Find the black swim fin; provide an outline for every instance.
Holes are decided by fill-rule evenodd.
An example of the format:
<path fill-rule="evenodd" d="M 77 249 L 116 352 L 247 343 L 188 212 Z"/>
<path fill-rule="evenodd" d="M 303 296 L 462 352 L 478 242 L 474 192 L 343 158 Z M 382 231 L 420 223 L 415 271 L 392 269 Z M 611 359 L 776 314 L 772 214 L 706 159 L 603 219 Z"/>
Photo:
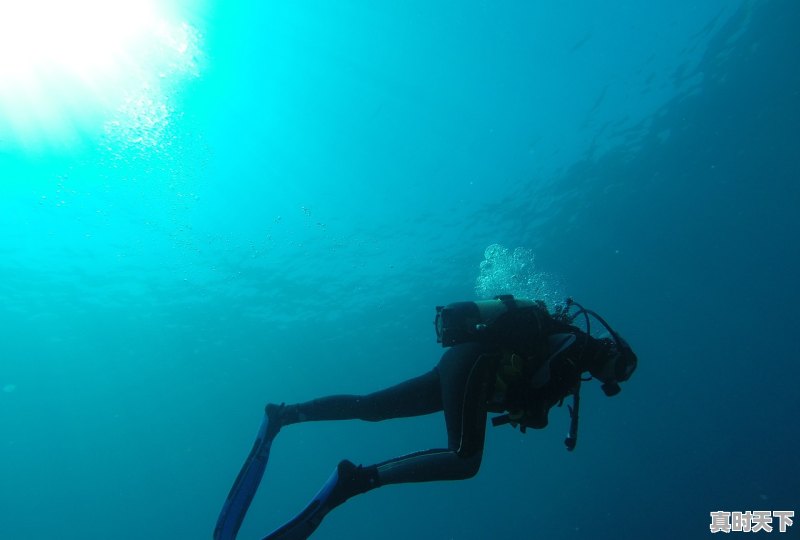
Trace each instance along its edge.
<path fill-rule="evenodd" d="M 243 465 L 232 487 L 220 513 L 213 535 L 214 540 L 234 540 L 261 481 L 268 461 L 271 445 L 281 426 L 277 418 L 270 420 L 269 415 L 265 414 L 252 449 L 247 459 Z"/>

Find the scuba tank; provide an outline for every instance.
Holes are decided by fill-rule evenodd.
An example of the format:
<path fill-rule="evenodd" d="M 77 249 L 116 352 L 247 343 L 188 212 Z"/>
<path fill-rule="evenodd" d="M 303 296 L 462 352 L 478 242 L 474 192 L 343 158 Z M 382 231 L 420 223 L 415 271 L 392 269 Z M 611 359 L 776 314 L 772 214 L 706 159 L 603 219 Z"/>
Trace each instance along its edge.
<path fill-rule="evenodd" d="M 511 295 L 500 295 L 490 300 L 451 303 L 446 306 L 436 306 L 436 315 L 434 323 L 438 343 L 445 347 L 449 347 L 465 342 L 488 341 L 498 338 L 496 323 L 502 316 L 519 309 L 526 308 L 546 309 L 543 303 L 516 299 Z"/>

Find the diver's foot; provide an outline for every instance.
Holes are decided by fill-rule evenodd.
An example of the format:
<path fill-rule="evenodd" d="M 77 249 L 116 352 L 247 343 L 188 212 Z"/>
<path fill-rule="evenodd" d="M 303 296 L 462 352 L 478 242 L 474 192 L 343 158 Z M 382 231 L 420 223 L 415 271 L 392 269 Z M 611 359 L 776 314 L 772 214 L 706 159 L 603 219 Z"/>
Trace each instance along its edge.
<path fill-rule="evenodd" d="M 266 405 L 265 412 L 268 419 L 267 434 L 268 438 L 274 438 L 283 426 L 288 424 L 286 412 L 287 408 L 283 403 L 279 405 L 270 403 Z"/>
<path fill-rule="evenodd" d="M 358 466 L 348 460 L 342 460 L 337 467 L 338 479 L 327 502 L 328 509 L 332 509 L 340 505 L 353 496 L 366 492 L 379 486 L 377 467 L 373 466 L 368 467 Z"/>

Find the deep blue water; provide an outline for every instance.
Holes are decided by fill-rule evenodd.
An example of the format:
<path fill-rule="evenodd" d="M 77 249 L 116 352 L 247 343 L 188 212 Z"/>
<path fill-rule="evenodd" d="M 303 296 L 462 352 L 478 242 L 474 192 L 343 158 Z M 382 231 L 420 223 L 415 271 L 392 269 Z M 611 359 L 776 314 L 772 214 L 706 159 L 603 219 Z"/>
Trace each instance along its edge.
<path fill-rule="evenodd" d="M 431 325 L 435 305 L 474 298 L 485 250 L 495 243 L 520 252 L 537 281 L 511 291 L 570 295 L 602 314 L 636 348 L 640 368 L 618 397 L 607 399 L 595 384 L 584 385 L 579 448 L 564 452 L 567 411 L 554 408 L 549 429 L 522 435 L 508 428 L 489 429 L 482 470 L 472 481 L 391 486 L 352 500 L 327 517 L 314 539 L 695 538 L 708 537 L 711 510 L 800 510 L 797 467 L 800 354 L 797 338 L 800 182 L 800 7 L 792 0 L 659 2 L 513 2 L 405 3 L 399 8 L 365 2 L 175 3 L 175 10 L 196 32 L 197 70 L 168 72 L 159 95 L 118 117 L 84 115 L 70 144 L 24 145 L 6 121 L 0 146 L 0 539 L 209 539 L 218 511 L 255 435 L 264 402 L 305 400 L 331 393 L 366 393 L 429 370 L 441 353 Z M 267 475 L 238 538 L 258 538 L 298 511 L 342 457 L 367 464 L 445 443 L 444 420 L 436 415 L 374 424 L 355 422 L 308 424 L 285 429 L 276 441 Z"/>

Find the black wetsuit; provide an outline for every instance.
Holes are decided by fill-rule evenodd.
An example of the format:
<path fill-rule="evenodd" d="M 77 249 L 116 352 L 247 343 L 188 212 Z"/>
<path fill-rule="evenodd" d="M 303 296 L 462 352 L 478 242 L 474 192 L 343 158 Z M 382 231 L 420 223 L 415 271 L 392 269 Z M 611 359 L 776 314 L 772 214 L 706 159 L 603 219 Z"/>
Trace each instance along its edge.
<path fill-rule="evenodd" d="M 424 415 L 444 410 L 448 440 L 448 447 L 422 451 L 392 459 L 369 467 L 359 468 L 359 474 L 370 478 L 356 479 L 358 493 L 385 484 L 465 479 L 474 476 L 480 467 L 485 437 L 487 413 L 513 409 L 515 399 L 518 407 L 537 411 L 531 427 L 545 427 L 548 410 L 571 392 L 580 379 L 581 373 L 590 369 L 605 345 L 573 326 L 557 322 L 549 316 L 518 310 L 521 318 L 517 323 L 505 326 L 515 329 L 487 342 L 469 342 L 456 345 L 446 350 L 436 367 L 428 373 L 369 395 L 334 395 L 287 407 L 284 424 L 308 421 L 357 419 L 373 421 Z M 527 385 L 522 390 L 507 387 L 504 404 L 493 401 L 499 366 L 510 350 L 527 357 L 540 358 L 549 354 L 547 340 L 552 334 L 565 332 L 576 336 L 567 361 L 557 365 L 548 376 L 550 382 L 532 393 Z M 529 331 L 535 323 L 537 332 Z"/>

